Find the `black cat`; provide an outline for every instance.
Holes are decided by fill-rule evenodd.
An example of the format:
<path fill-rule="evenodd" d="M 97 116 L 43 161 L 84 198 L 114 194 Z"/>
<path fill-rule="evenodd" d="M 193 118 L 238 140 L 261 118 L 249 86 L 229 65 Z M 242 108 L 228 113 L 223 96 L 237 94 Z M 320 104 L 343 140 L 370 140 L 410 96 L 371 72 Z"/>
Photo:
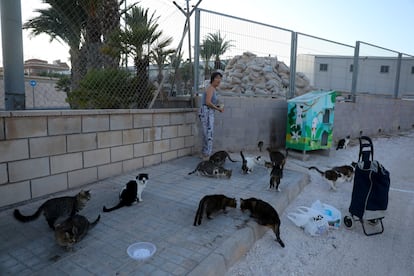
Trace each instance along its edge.
<path fill-rule="evenodd" d="M 249 210 L 250 212 L 250 216 L 256 219 L 257 223 L 261 225 L 268 226 L 272 229 L 276 236 L 276 240 L 282 247 L 286 247 L 280 237 L 280 219 L 278 214 L 276 210 L 268 203 L 262 200 L 253 197 L 248 199 L 244 199 L 240 198 L 240 207 L 242 211 Z"/>
<path fill-rule="evenodd" d="M 213 195 L 207 195 L 202 198 L 199 203 L 199 206 L 196 213 L 193 225 L 196 226 L 201 224 L 202 219 L 204 212 L 205 212 L 208 219 L 211 219 L 210 215 L 221 210 L 225 213 L 226 213 L 226 207 L 231 207 L 236 208 L 236 199 L 234 198 L 230 198 L 222 194 L 215 194 Z"/>
<path fill-rule="evenodd" d="M 145 178 L 145 182 L 143 183 L 144 187 L 146 185 L 146 181 L 148 178 L 147 174 L 139 174 L 136 178 L 135 180 L 130 180 L 126 185 L 121 191 L 119 197 L 119 203 L 115 206 L 111 208 L 107 208 L 103 205 L 103 212 L 110 212 L 125 206 L 130 206 L 134 203 L 138 201 L 140 201 L 138 195 L 137 197 L 138 191 L 138 182 L 140 178 Z M 140 188 L 141 192 L 142 192 L 143 188 Z M 142 176 L 144 175 L 145 177 Z"/>
<path fill-rule="evenodd" d="M 283 178 L 283 170 L 286 163 L 286 161 L 288 154 L 288 149 L 286 149 L 286 155 L 277 150 L 274 150 L 268 147 L 267 150 L 269 153 L 269 157 L 272 163 L 273 167 L 276 165 L 277 165 L 281 168 L 282 174 L 281 173 L 281 178 Z"/>
<path fill-rule="evenodd" d="M 275 188 L 278 191 L 280 191 L 279 187 L 281 178 L 282 178 L 282 170 L 280 166 L 276 165 L 274 165 L 270 174 L 270 182 L 269 189 Z M 276 187 L 275 185 L 276 182 Z"/>

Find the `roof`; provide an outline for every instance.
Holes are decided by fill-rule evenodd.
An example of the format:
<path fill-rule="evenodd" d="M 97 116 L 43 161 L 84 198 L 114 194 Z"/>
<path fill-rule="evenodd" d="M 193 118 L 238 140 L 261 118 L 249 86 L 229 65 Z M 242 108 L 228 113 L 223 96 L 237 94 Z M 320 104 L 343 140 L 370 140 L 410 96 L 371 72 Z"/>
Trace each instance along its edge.
<path fill-rule="evenodd" d="M 286 102 L 309 102 L 314 100 L 318 98 L 329 96 L 333 93 L 336 93 L 336 91 L 330 91 L 314 90 L 297 97 L 290 99 Z"/>

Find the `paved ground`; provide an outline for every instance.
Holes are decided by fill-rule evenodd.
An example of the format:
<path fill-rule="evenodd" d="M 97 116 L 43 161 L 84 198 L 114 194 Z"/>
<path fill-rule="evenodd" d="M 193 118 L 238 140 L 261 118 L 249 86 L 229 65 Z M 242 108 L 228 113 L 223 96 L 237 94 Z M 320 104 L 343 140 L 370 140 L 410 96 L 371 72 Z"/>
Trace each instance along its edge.
<path fill-rule="evenodd" d="M 192 226 L 199 200 L 205 195 L 220 193 L 237 198 L 258 197 L 272 204 L 280 214 L 297 196 L 310 179 L 308 175 L 298 171 L 286 169 L 281 184 L 281 192 L 268 190 L 269 172 L 264 167 L 257 167 L 251 175 L 241 175 L 241 162 L 233 163 L 227 161 L 225 167 L 233 169 L 232 179 L 213 179 L 195 175 L 188 175 L 200 160 L 196 157 L 186 157 L 166 163 L 141 169 L 137 173 L 148 172 L 151 180 L 143 193 L 143 202 L 108 213 L 100 213 L 103 205 L 112 206 L 116 204 L 119 191 L 126 182 L 134 177 L 134 173 L 111 178 L 85 186 L 92 191 L 92 198 L 80 213 L 92 220 L 101 214 L 101 220 L 75 248 L 74 252 L 66 252 L 55 243 L 53 232 L 49 228 L 43 216 L 29 223 L 21 223 L 15 220 L 12 214 L 13 208 L 0 210 L 0 275 L 223 275 L 242 256 L 248 251 L 255 241 L 261 238 L 268 229 L 257 225 L 238 209 L 229 209 L 228 214 L 220 214 L 212 220 L 204 219 L 201 225 L 197 227 Z M 148 241 L 157 245 L 157 252 L 152 258 L 144 262 L 134 260 L 128 257 L 126 250 L 129 245 L 138 241 Z M 23 214 L 31 214 L 47 199 L 46 198 L 17 206 Z M 62 193 L 54 196 L 70 195 L 77 194 L 78 190 Z M 281 239 L 285 233 L 281 225 Z M 232 154 L 236 160 L 241 158 L 236 154 Z M 268 242 L 275 242 L 273 236 Z"/>

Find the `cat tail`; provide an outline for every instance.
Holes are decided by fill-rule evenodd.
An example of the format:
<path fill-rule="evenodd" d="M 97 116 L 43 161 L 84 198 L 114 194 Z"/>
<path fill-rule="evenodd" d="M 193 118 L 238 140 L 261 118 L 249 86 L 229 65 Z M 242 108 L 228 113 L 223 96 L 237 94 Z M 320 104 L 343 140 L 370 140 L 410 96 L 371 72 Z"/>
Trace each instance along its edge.
<path fill-rule="evenodd" d="M 314 166 L 312 166 L 308 168 L 309 170 L 314 169 L 318 171 L 321 175 L 324 175 L 324 172 L 320 170 L 316 167 Z"/>
<path fill-rule="evenodd" d="M 240 151 L 240 154 L 242 158 L 243 162 L 245 162 L 246 161 L 245 156 L 244 156 L 242 151 Z"/>
<path fill-rule="evenodd" d="M 236 160 L 231 159 L 230 155 L 228 153 L 227 155 L 228 159 L 232 162 L 239 162 Z"/>
<path fill-rule="evenodd" d="M 103 206 L 103 212 L 110 212 L 114 210 L 118 209 L 125 206 L 124 202 L 122 201 L 120 201 L 117 205 L 111 208 L 105 208 L 107 207 Z"/>
<path fill-rule="evenodd" d="M 93 227 L 99 222 L 100 218 L 100 213 L 96 219 L 94 219 L 96 220 L 90 223 L 91 227 Z"/>
<path fill-rule="evenodd" d="M 197 170 L 197 168 L 191 172 L 188 173 L 188 175 L 194 174 Z"/>
<path fill-rule="evenodd" d="M 42 212 L 43 208 L 43 205 L 41 205 L 36 212 L 32 215 L 26 216 L 22 214 L 21 213 L 18 209 L 15 209 L 13 213 L 14 216 L 18 221 L 23 222 L 27 222 L 32 221 L 38 218 Z"/>
<path fill-rule="evenodd" d="M 194 226 L 200 225 L 201 223 L 202 218 L 204 210 L 204 206 L 205 198 L 202 198 L 200 201 L 195 217 L 193 225 Z"/>

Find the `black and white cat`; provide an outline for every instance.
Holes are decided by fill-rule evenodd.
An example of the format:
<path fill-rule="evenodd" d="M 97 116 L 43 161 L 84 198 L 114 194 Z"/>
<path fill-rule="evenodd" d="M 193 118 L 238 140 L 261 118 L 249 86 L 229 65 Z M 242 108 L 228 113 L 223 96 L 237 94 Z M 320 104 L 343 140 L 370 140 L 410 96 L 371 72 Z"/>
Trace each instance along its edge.
<path fill-rule="evenodd" d="M 149 178 L 147 173 L 141 173 L 134 179 L 129 181 L 121 191 L 119 195 L 119 203 L 115 206 L 111 208 L 106 208 L 104 205 L 103 210 L 103 212 L 109 212 L 120 208 L 126 206 L 130 206 L 138 201 L 139 202 L 143 201 L 142 198 L 142 193 L 146 186 Z"/>
<path fill-rule="evenodd" d="M 349 135 L 347 136 L 346 137 L 339 140 L 337 146 L 336 150 L 342 149 L 346 149 L 350 141 L 350 137 Z"/>
<path fill-rule="evenodd" d="M 248 174 L 252 172 L 255 166 L 261 164 L 262 160 L 261 156 L 251 157 L 245 157 L 242 151 L 240 151 L 240 154 L 242 158 L 242 171 L 244 174 Z"/>
<path fill-rule="evenodd" d="M 336 188 L 336 183 L 343 182 L 345 181 L 345 176 L 337 170 L 331 169 L 325 171 L 321 171 L 321 170 L 314 166 L 312 166 L 308 168 L 309 170 L 314 169 L 318 171 L 326 180 L 329 184 L 332 190 L 336 191 L 337 187 Z"/>
<path fill-rule="evenodd" d="M 345 180 L 351 182 L 353 179 L 355 168 L 357 164 L 356 162 L 352 162 L 351 165 L 348 165 L 336 166 L 331 169 L 334 170 L 340 173 L 344 176 Z"/>

